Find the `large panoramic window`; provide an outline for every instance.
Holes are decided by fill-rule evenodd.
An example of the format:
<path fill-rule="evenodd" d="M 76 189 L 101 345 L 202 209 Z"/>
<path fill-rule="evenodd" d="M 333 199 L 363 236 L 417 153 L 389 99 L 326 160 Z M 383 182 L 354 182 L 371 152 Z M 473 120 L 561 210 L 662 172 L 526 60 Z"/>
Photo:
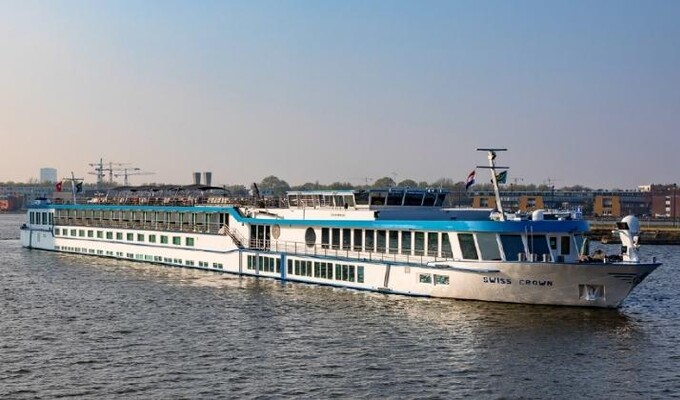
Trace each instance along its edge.
<path fill-rule="evenodd" d="M 328 248 L 330 243 L 329 232 L 329 228 L 322 228 L 321 236 L 321 240 L 322 248 Z"/>
<path fill-rule="evenodd" d="M 335 249 L 339 249 L 340 245 L 340 229 L 338 228 L 333 228 L 331 232 L 332 232 L 332 248 Z"/>
<path fill-rule="evenodd" d="M 347 250 L 351 249 L 351 229 L 343 229 L 342 232 L 342 249 Z"/>
<path fill-rule="evenodd" d="M 424 255 L 425 241 L 425 236 L 424 232 L 415 232 L 414 237 L 414 253 L 416 256 L 420 256 Z"/>
<path fill-rule="evenodd" d="M 496 234 L 488 233 L 480 233 L 476 235 L 481 255 L 482 260 L 501 260 L 500 250 L 496 238 Z"/>
<path fill-rule="evenodd" d="M 370 252 L 371 252 L 375 251 L 375 247 L 374 230 L 365 230 L 365 236 L 364 234 L 365 242 L 365 251 Z"/>
<path fill-rule="evenodd" d="M 398 253 L 398 247 L 399 231 L 390 231 L 389 234 L 389 252 L 390 254 L 394 254 Z"/>
<path fill-rule="evenodd" d="M 540 257 L 545 254 L 550 254 L 550 251 L 548 247 L 548 243 L 545 235 L 529 235 L 529 252 L 532 254 L 536 254 Z"/>
<path fill-rule="evenodd" d="M 401 253 L 406 255 L 410 255 L 411 253 L 411 238 L 412 236 L 410 231 L 402 231 L 401 234 L 402 235 L 401 242 Z"/>
<path fill-rule="evenodd" d="M 457 236 L 462 253 L 463 259 L 477 260 L 478 256 L 474 241 L 474 238 L 472 234 L 467 234 L 459 233 Z"/>
<path fill-rule="evenodd" d="M 500 236 L 501 242 L 503 249 L 504 254 L 507 261 L 519 261 L 519 257 L 525 252 L 522 237 L 518 235 L 501 234 Z"/>
<path fill-rule="evenodd" d="M 376 241 L 377 247 L 377 252 L 385 252 L 386 248 L 386 231 L 384 230 L 377 230 L 377 237 Z"/>
<path fill-rule="evenodd" d="M 437 256 L 438 254 L 439 240 L 439 236 L 437 232 L 428 232 L 427 237 L 428 244 L 427 249 L 428 256 Z"/>
<path fill-rule="evenodd" d="M 441 256 L 445 258 L 452 258 L 453 256 L 452 250 L 449 238 L 449 234 L 447 232 L 443 232 L 442 235 L 442 245 Z"/>
<path fill-rule="evenodd" d="M 354 233 L 353 238 L 354 240 L 353 245 L 353 249 L 356 251 L 362 251 L 362 230 L 360 229 L 354 229 Z"/>

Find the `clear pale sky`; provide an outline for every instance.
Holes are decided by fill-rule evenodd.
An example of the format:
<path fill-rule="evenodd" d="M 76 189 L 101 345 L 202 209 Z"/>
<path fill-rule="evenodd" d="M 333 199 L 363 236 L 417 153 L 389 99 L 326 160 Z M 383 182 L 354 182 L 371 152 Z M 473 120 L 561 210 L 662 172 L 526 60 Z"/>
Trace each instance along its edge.
<path fill-rule="evenodd" d="M 212 171 L 215 184 L 247 184 L 272 174 L 291 183 L 347 181 L 357 184 L 385 176 L 431 182 L 441 177 L 462 181 L 474 166 L 486 164 L 485 155 L 474 151 L 478 147 L 508 147 L 499 162 L 510 167 L 509 178 L 539 184 L 550 178 L 558 187 L 577 184 L 598 188 L 632 188 L 643 184 L 680 182 L 680 1 L 228 1 L 29 1 L 0 1 L 0 181 L 37 179 L 41 167 L 57 167 L 60 177 L 74 172 L 94 183 L 88 164 L 100 160 L 129 163 L 156 175 L 132 177 L 131 182 L 190 183 L 193 171 Z"/>

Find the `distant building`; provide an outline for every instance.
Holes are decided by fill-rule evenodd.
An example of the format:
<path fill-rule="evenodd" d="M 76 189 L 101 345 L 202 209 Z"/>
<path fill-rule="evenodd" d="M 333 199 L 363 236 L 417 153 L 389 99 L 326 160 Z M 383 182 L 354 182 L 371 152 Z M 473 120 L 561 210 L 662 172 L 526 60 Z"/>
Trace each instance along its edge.
<path fill-rule="evenodd" d="M 40 183 L 56 183 L 57 181 L 57 170 L 54 168 L 41 168 L 40 171 Z"/>
<path fill-rule="evenodd" d="M 671 207 L 672 203 L 668 191 L 654 198 L 650 192 L 638 191 L 572 191 L 551 190 L 530 192 L 524 191 L 501 191 L 500 194 L 504 209 L 510 211 L 530 212 L 537 209 L 558 209 L 569 210 L 580 208 L 585 216 L 604 217 L 621 217 L 627 215 L 650 215 L 654 204 L 658 204 L 656 214 L 672 216 Z M 495 194 L 490 191 L 480 191 L 472 195 L 472 207 L 496 208 Z"/>
<path fill-rule="evenodd" d="M 21 204 L 21 199 L 15 196 L 10 196 L 4 195 L 0 197 L 0 212 L 16 211 L 20 208 Z"/>

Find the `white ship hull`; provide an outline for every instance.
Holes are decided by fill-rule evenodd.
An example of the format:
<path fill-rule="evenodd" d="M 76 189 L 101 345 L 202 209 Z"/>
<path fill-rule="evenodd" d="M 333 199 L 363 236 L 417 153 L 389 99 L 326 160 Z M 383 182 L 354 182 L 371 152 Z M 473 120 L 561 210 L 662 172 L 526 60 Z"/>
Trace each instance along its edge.
<path fill-rule="evenodd" d="M 229 236 L 222 235 L 190 234 L 196 239 L 197 247 L 190 249 L 148 244 L 129 243 L 96 238 L 56 237 L 51 229 L 21 229 L 22 246 L 30 248 L 123 259 L 252 276 L 405 295 L 515 303 L 615 308 L 619 306 L 633 288 L 660 264 L 654 263 L 591 263 L 501 262 L 449 262 L 444 265 L 425 265 L 386 259 L 372 261 L 370 254 L 355 253 L 347 257 L 338 257 L 336 252 L 324 252 L 317 255 L 287 252 L 260 251 L 238 247 Z M 352 282 L 339 275 L 339 269 L 320 277 L 316 269 L 320 263 L 329 266 L 352 267 Z M 293 266 L 296 262 L 308 265 L 312 270 L 297 271 Z M 149 231 L 125 230 L 125 234 L 151 233 Z M 82 227 L 62 227 L 62 229 L 82 229 Z M 357 275 L 360 267 L 362 276 L 360 283 Z M 183 238 L 189 234 L 176 234 Z M 272 261 L 266 265 L 264 259 Z"/>

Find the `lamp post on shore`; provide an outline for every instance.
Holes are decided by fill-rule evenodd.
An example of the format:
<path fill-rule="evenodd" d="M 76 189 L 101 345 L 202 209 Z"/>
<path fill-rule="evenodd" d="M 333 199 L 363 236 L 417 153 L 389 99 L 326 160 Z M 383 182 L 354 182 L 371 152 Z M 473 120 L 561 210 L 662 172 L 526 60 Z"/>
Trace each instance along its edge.
<path fill-rule="evenodd" d="M 675 182 L 673 185 L 673 190 L 672 207 L 671 213 L 673 221 L 673 226 L 675 229 L 676 225 L 676 195 L 677 185 Z"/>

